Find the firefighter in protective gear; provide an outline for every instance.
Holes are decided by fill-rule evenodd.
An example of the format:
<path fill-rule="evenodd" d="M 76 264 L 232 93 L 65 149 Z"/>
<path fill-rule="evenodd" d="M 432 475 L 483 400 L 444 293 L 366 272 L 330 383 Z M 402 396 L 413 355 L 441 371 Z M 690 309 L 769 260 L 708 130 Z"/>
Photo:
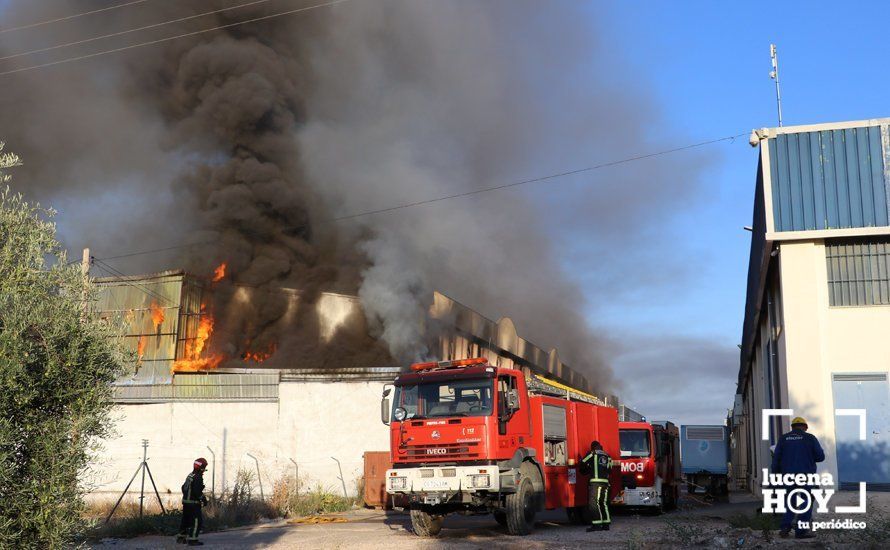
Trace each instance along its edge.
<path fill-rule="evenodd" d="M 609 478 L 613 464 L 611 458 L 603 449 L 599 441 L 593 441 L 590 446 L 590 452 L 581 459 L 580 469 L 582 473 L 589 474 L 588 491 L 588 505 L 592 517 L 591 526 L 586 530 L 589 532 L 599 530 L 609 530 L 611 520 L 608 505 L 610 486 Z"/>
<path fill-rule="evenodd" d="M 197 538 L 203 526 L 202 506 L 207 505 L 207 499 L 203 493 L 204 487 L 203 476 L 208 464 L 205 458 L 197 458 L 193 464 L 193 470 L 187 477 L 182 486 L 183 497 L 182 501 L 183 511 L 179 534 L 177 538 L 177 542 L 195 546 L 204 545 Z"/>

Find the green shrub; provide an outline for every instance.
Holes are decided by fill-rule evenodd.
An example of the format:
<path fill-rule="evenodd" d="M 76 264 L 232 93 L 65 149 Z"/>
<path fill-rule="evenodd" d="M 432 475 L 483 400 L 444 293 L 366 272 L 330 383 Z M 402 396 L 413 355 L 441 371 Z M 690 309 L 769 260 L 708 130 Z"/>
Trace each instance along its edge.
<path fill-rule="evenodd" d="M 82 493 L 87 489 L 79 482 L 97 450 L 96 442 L 109 435 L 111 426 L 112 383 L 123 371 L 123 357 L 109 327 L 86 313 L 94 292 L 76 264 L 70 264 L 55 235 L 54 211 L 30 204 L 7 188 L 0 188 L 0 548 L 57 548 L 69 546 L 84 530 Z M 0 168 L 19 162 L 5 154 L 0 155 Z"/>

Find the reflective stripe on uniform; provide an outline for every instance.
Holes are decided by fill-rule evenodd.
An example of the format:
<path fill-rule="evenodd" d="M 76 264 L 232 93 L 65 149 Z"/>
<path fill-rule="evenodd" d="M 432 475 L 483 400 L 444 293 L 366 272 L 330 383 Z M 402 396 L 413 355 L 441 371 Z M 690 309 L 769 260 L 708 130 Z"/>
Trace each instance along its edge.
<path fill-rule="evenodd" d="M 200 504 L 200 501 L 183 499 L 182 502 L 184 504 Z"/>

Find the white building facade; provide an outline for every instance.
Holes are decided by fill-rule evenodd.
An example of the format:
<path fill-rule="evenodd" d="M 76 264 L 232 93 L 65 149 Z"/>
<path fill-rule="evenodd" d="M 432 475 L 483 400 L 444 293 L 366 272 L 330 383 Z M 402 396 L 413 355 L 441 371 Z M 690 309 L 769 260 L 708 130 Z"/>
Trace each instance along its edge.
<path fill-rule="evenodd" d="M 780 435 L 790 429 L 791 416 L 803 416 L 827 453 L 819 472 L 831 473 L 842 488 L 854 488 L 864 480 L 872 490 L 890 489 L 890 247 L 890 118 L 844 123 L 762 129 L 751 134 L 759 153 L 745 319 L 737 393 L 731 418 L 733 473 L 737 485 L 758 493 L 764 468 L 770 468 L 771 447 Z M 786 413 L 764 419 L 764 409 L 786 409 Z M 844 411 L 864 411 L 862 431 L 859 418 Z"/>

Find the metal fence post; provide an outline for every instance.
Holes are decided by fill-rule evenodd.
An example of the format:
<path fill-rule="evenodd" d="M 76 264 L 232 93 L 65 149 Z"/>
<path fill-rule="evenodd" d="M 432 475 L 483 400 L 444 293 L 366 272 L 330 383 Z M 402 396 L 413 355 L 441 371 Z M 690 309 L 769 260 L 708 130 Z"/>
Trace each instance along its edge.
<path fill-rule="evenodd" d="M 295 468 L 295 491 L 298 496 L 299 492 L 299 483 L 300 485 L 299 476 L 299 469 L 298 464 L 294 459 L 290 458 L 289 459 L 293 464 Z"/>
<path fill-rule="evenodd" d="M 342 484 L 344 494 L 344 498 L 348 498 L 347 489 L 346 491 L 345 481 L 343 477 L 342 469 L 340 461 L 336 458 L 334 457 L 330 457 L 337 463 L 339 472 L 340 475 L 339 478 Z"/>
<path fill-rule="evenodd" d="M 244 453 L 255 461 L 259 488 L 260 490 L 261 500 L 265 500 L 264 496 L 262 483 L 261 478 L 259 462 L 257 458 L 253 455 L 249 453 Z"/>
<path fill-rule="evenodd" d="M 211 453 L 212 459 L 211 482 L 211 499 L 215 501 L 215 454 L 208 444 L 207 449 Z"/>

